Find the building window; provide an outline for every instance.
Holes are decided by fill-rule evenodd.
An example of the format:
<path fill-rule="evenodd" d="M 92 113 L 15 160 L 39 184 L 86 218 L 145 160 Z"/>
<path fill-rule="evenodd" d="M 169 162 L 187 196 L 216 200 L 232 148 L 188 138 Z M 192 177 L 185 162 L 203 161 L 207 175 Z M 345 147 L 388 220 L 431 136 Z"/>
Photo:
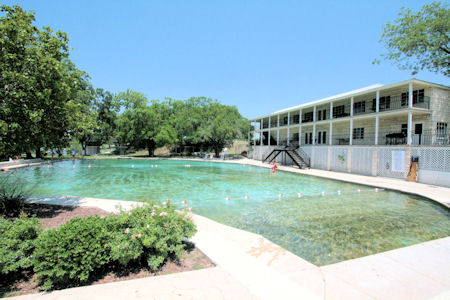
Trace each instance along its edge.
<path fill-rule="evenodd" d="M 354 111 L 352 111 L 356 114 L 357 113 L 361 113 L 365 112 L 365 101 L 362 101 L 354 103 Z"/>
<path fill-rule="evenodd" d="M 323 131 L 322 134 L 322 143 L 325 144 L 326 144 L 326 131 Z"/>
<path fill-rule="evenodd" d="M 360 139 L 364 139 L 364 128 L 354 128 L 353 131 L 353 139 L 355 140 Z"/>
<path fill-rule="evenodd" d="M 318 118 L 319 122 L 321 120 L 326 120 L 327 118 L 327 110 L 325 109 L 321 110 L 319 110 L 318 113 Z"/>
<path fill-rule="evenodd" d="M 283 124 L 281 125 L 285 126 L 283 125 L 288 125 L 288 118 L 286 115 L 283 119 Z"/>
<path fill-rule="evenodd" d="M 447 123 L 439 122 L 437 124 L 436 131 L 437 129 L 437 134 L 440 135 L 447 135 Z"/>
<path fill-rule="evenodd" d="M 407 106 L 408 102 L 408 92 L 404 93 L 402 93 L 401 96 L 401 106 Z"/>
<path fill-rule="evenodd" d="M 341 117 L 345 116 L 345 107 L 344 105 L 340 105 L 340 106 L 333 107 L 333 117 Z"/>
<path fill-rule="evenodd" d="M 407 133 L 407 124 L 401 124 L 401 133 L 405 135 L 406 137 Z"/>
<path fill-rule="evenodd" d="M 294 115 L 293 118 L 293 123 L 298 124 L 299 122 L 299 115 Z"/>
<path fill-rule="evenodd" d="M 309 133 L 309 144 L 312 144 L 312 133 Z"/>
<path fill-rule="evenodd" d="M 380 112 L 382 110 L 386 110 L 390 108 L 390 96 L 382 96 L 384 97 L 380 97 L 379 102 L 379 108 Z"/>
<path fill-rule="evenodd" d="M 322 132 L 319 131 L 318 134 L 318 139 L 317 140 L 318 144 L 321 144 L 321 136 Z"/>
<path fill-rule="evenodd" d="M 423 103 L 425 98 L 424 89 L 419 89 L 421 90 L 414 90 L 413 93 L 413 104 L 419 103 Z M 403 106 L 407 106 L 408 104 L 408 100 L 409 92 L 405 92 L 401 94 L 401 105 Z"/>
<path fill-rule="evenodd" d="M 309 122 L 313 121 L 313 112 L 308 112 L 304 114 L 304 118 L 303 118 L 302 122 Z"/>
<path fill-rule="evenodd" d="M 417 90 L 413 91 L 413 104 L 419 103 L 423 103 L 424 101 L 424 89 L 420 89 L 422 90 Z"/>

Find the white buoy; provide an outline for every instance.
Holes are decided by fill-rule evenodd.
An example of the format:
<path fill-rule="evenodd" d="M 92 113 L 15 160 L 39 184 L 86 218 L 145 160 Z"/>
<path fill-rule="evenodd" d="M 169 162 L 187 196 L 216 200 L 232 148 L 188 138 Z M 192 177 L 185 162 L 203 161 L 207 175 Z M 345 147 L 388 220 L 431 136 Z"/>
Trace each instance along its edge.
<path fill-rule="evenodd" d="M 230 199 L 231 201 L 230 197 L 226 197 L 225 200 L 229 201 Z"/>
<path fill-rule="evenodd" d="M 155 165 L 156 169 L 158 166 L 159 165 Z"/>
<path fill-rule="evenodd" d="M 304 195 L 300 192 L 298 194 L 299 199 L 300 198 Z"/>
<path fill-rule="evenodd" d="M 321 194 L 323 196 L 327 195 L 325 194 L 327 193 L 323 191 Z"/>
<path fill-rule="evenodd" d="M 283 196 L 283 194 L 281 192 L 278 196 L 280 197 L 278 198 L 282 198 Z"/>
<path fill-rule="evenodd" d="M 341 192 L 343 191 L 339 190 L 337 191 L 338 195 L 341 195 L 343 193 Z"/>
<path fill-rule="evenodd" d="M 375 188 L 375 192 L 379 192 L 379 188 Z"/>
<path fill-rule="evenodd" d="M 134 168 L 134 165 L 130 166 L 133 168 Z"/>
<path fill-rule="evenodd" d="M 361 189 L 358 189 L 357 192 L 360 193 L 361 191 Z"/>
<path fill-rule="evenodd" d="M 248 199 L 249 199 L 249 196 L 247 195 L 243 198 Z"/>

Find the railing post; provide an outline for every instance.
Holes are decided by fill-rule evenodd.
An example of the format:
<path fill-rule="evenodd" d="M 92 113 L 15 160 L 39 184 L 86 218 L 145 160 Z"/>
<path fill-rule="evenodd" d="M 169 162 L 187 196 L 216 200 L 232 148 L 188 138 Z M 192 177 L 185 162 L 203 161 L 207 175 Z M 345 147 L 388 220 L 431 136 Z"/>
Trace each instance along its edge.
<path fill-rule="evenodd" d="M 271 129 L 270 131 L 271 127 L 271 116 L 269 116 L 269 121 L 268 125 L 269 123 L 268 138 L 268 144 L 270 147 L 271 143 Z"/>
<path fill-rule="evenodd" d="M 376 113 L 380 112 L 379 111 L 379 105 L 380 95 L 380 91 L 378 91 L 380 90 L 376 91 Z"/>
<path fill-rule="evenodd" d="M 407 145 L 411 145 L 412 143 L 412 113 L 410 110 L 408 113 L 407 134 Z"/>
<path fill-rule="evenodd" d="M 374 144 L 377 145 L 378 145 L 378 139 L 379 123 L 379 117 L 380 116 L 376 115 L 375 120 L 375 139 Z"/>
<path fill-rule="evenodd" d="M 313 113 L 313 131 L 312 144 L 315 145 L 316 129 L 316 106 L 314 106 Z"/>
<path fill-rule="evenodd" d="M 351 97 L 351 100 L 350 105 L 351 103 L 350 108 L 350 116 L 353 117 L 353 113 L 354 113 L 353 109 L 354 105 L 354 97 Z"/>
<path fill-rule="evenodd" d="M 330 120 L 334 119 L 333 118 L 333 102 L 330 102 Z"/>
<path fill-rule="evenodd" d="M 280 119 L 280 115 L 277 115 L 277 146 L 279 146 L 279 131 Z"/>
<path fill-rule="evenodd" d="M 288 112 L 287 121 L 287 144 L 289 147 L 290 141 L 290 112 Z"/>
<path fill-rule="evenodd" d="M 411 108 L 413 107 L 413 84 L 411 81 L 409 84 L 408 102 L 408 107 Z"/>
<path fill-rule="evenodd" d="M 301 128 L 302 116 L 302 109 L 300 109 L 299 112 L 299 146 L 301 146 L 302 132 Z"/>

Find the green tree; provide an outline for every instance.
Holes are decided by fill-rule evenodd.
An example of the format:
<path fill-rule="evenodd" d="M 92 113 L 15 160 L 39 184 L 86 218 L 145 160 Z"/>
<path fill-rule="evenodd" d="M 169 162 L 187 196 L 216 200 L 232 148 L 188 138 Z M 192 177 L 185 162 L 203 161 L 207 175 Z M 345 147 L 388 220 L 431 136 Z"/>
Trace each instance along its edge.
<path fill-rule="evenodd" d="M 383 26 L 383 32 L 380 42 L 383 42 L 388 52 L 381 57 L 390 60 L 402 70 L 410 69 L 414 75 L 421 70 L 425 70 L 450 76 L 450 34 L 450 12 L 448 3 L 433 2 L 422 7 L 421 11 L 414 13 L 408 8 L 403 7 L 399 14 L 399 18 L 392 23 L 388 23 Z M 379 63 L 379 60 L 375 60 L 374 63 Z"/>
<path fill-rule="evenodd" d="M 115 101 L 114 96 L 111 92 L 98 88 L 95 92 L 95 109 L 98 114 L 97 121 L 99 128 L 97 139 L 101 145 L 102 144 L 110 141 L 114 134 L 115 128 L 115 121 L 117 117 L 117 113 L 119 109 L 119 104 Z"/>
<path fill-rule="evenodd" d="M 150 156 L 154 156 L 154 150 L 158 147 L 164 146 L 176 142 L 176 133 L 173 127 L 173 120 L 171 117 L 171 110 L 166 102 L 153 101 L 149 107 L 147 97 L 142 94 L 134 91 L 130 90 L 120 93 L 116 96 L 116 100 L 124 107 L 125 111 L 119 115 L 116 121 L 117 130 L 116 131 L 116 137 L 120 145 L 133 146 L 136 148 L 147 148 Z"/>
<path fill-rule="evenodd" d="M 207 106 L 202 115 L 202 122 L 198 129 L 199 134 L 204 142 L 214 150 L 216 158 L 225 146 L 231 145 L 234 140 L 241 138 L 243 138 L 245 133 L 242 130 L 247 122 L 241 115 L 236 107 L 223 105 L 215 101 L 210 101 Z"/>
<path fill-rule="evenodd" d="M 68 36 L 62 31 L 53 32 L 48 26 L 40 30 L 32 24 L 35 20 L 34 13 L 25 11 L 18 5 L 10 7 L 2 4 L 1 11 L 5 16 L 0 17 L 0 157 L 16 155 L 26 152 L 29 158 L 32 150 L 36 151 L 36 156 L 40 157 L 40 148 L 60 147 L 66 144 L 67 110 L 66 103 L 70 99 L 73 90 L 77 88 L 69 59 L 68 42 Z"/>

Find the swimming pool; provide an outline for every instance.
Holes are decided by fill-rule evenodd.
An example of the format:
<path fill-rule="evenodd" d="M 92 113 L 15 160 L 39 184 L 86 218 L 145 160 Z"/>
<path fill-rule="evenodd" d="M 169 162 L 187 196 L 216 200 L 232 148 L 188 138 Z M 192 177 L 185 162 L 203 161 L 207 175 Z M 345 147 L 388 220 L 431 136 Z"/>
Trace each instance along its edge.
<path fill-rule="evenodd" d="M 55 163 L 49 168 L 45 165 L 20 169 L 14 172 L 28 187 L 33 187 L 32 194 L 38 196 L 58 196 L 65 195 L 136 201 L 144 199 L 163 201 L 169 198 L 178 203 L 186 200 L 196 214 L 202 215 L 222 223 L 260 234 L 297 255 L 317 265 L 324 265 L 444 237 L 450 236 L 450 211 L 441 205 L 421 197 L 384 190 L 377 191 L 370 187 L 280 171 L 272 176 L 268 169 L 243 165 L 207 162 L 164 160 L 84 160 Z"/>

